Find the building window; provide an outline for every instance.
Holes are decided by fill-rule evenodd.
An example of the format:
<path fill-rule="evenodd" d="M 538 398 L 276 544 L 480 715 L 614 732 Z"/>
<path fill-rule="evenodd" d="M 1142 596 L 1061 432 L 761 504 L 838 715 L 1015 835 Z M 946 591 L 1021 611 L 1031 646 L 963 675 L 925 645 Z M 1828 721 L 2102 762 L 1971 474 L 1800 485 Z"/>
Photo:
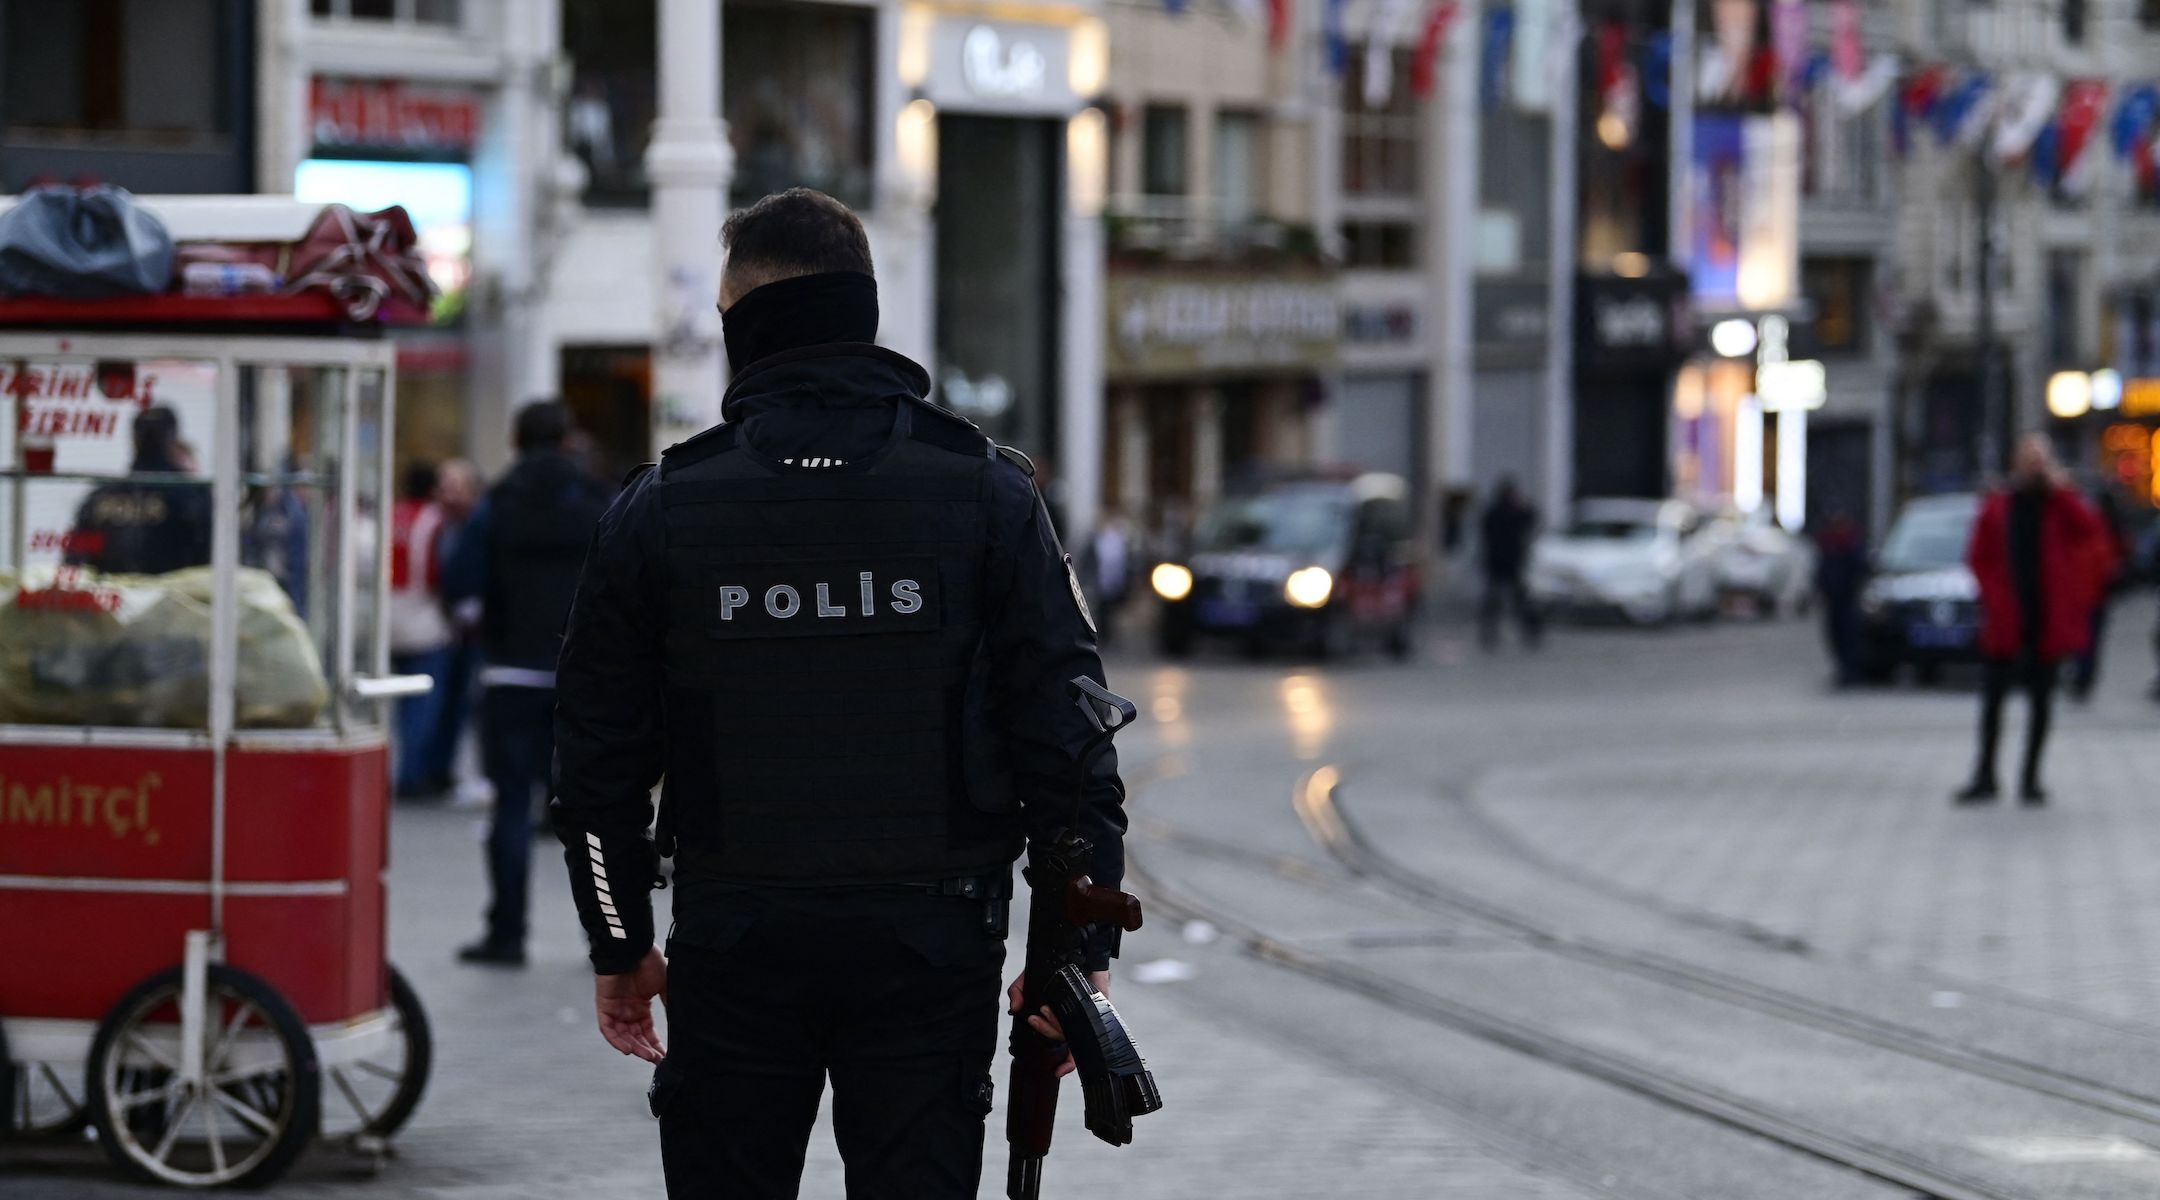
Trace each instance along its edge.
<path fill-rule="evenodd" d="M 1417 267 L 1415 228 L 1410 222 L 1376 221 L 1353 221 L 1343 224 L 1344 265 L 1353 268 L 1377 268 L 1400 269 Z"/>
<path fill-rule="evenodd" d="M 1813 310 L 1813 318 L 1799 348 L 1804 353 L 1832 356 L 1860 355 L 1867 352 L 1869 323 L 1868 300 L 1872 284 L 1873 263 L 1865 258 L 1812 258 L 1802 262 L 1801 291 Z"/>
<path fill-rule="evenodd" d="M 231 131 L 231 114 L 219 81 L 226 79 L 227 6 L 212 0 L 89 0 L 58 4 L 15 1 L 0 4 L 0 130 L 74 134 L 93 133 L 175 150 Z"/>
<path fill-rule="evenodd" d="M 2085 44 L 2088 21 L 2088 0 L 2061 0 L 2061 15 L 2063 35 L 2066 41 L 2074 45 Z"/>
<path fill-rule="evenodd" d="M 1414 198 L 1418 191 L 1418 159 L 1419 123 L 1416 103 L 1404 83 L 1410 73 L 1410 53 L 1401 49 L 1395 53 L 1394 82 L 1383 105 L 1369 108 L 1365 102 L 1365 51 L 1355 46 L 1350 52 L 1341 95 L 1343 118 L 1343 189 L 1350 196 Z"/>
<path fill-rule="evenodd" d="M 586 167 L 585 203 L 597 207 L 638 207 L 648 202 L 648 185 L 644 170 L 644 155 L 655 113 L 656 18 L 653 0 L 565 0 L 562 10 L 562 44 L 574 70 L 563 116 L 563 144 Z"/>
<path fill-rule="evenodd" d="M 1142 171 L 1142 191 L 1147 196 L 1183 196 L 1188 193 L 1189 123 L 1187 109 L 1177 105 L 1147 105 L 1143 117 Z"/>
<path fill-rule="evenodd" d="M 363 21 L 387 21 L 456 27 L 462 21 L 462 0 L 311 0 L 311 11 L 316 16 L 334 19 Z"/>
<path fill-rule="evenodd" d="M 2049 366 L 2070 366 L 2083 360 L 2080 333 L 2080 315 L 2085 257 L 2077 251 L 2055 250 L 2048 252 L 2046 266 L 2046 286 L 2047 294 L 2045 334 Z"/>
<path fill-rule="evenodd" d="M 733 198 L 738 205 L 795 185 L 816 188 L 858 208 L 869 205 L 872 193 L 875 10 L 806 3 L 770 5 L 731 3 L 724 6 L 724 108 L 736 156 Z"/>
<path fill-rule="evenodd" d="M 2160 32 L 2160 0 L 2139 0 L 2137 8 L 2137 19 L 2143 29 L 2153 32 Z"/>
<path fill-rule="evenodd" d="M 1214 199 L 1217 217 L 1225 223 L 1246 223 L 1260 216 L 1263 208 L 1264 178 L 1263 117 L 1253 112 L 1224 111 L 1217 114 L 1213 148 Z"/>

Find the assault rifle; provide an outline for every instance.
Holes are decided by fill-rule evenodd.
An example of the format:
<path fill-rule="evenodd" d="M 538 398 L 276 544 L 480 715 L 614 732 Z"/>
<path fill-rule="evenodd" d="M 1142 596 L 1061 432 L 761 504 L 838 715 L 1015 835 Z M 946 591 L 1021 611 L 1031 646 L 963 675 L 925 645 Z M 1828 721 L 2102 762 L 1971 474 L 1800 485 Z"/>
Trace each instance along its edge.
<path fill-rule="evenodd" d="M 1084 676 L 1071 681 L 1067 689 L 1095 732 L 1079 754 L 1072 817 L 1051 845 L 1031 847 L 1030 864 L 1024 871 L 1031 895 L 1022 1000 L 1012 1025 L 1007 1134 L 1010 1154 L 1007 1187 L 1008 1200 L 1037 1200 L 1055 1123 L 1059 1067 L 1068 1049 L 1083 1087 L 1087 1129 L 1112 1146 L 1132 1142 L 1132 1118 L 1157 1111 L 1163 1105 L 1154 1080 L 1110 1000 L 1091 986 L 1083 970 L 1086 954 L 1084 928 L 1103 921 L 1129 932 L 1141 928 L 1141 906 L 1134 896 L 1095 884 L 1088 878 L 1094 846 L 1077 831 L 1092 760 L 1138 714 L 1135 705 Z M 1029 1026 L 1028 1017 L 1049 1007 L 1067 1040 L 1061 1047 Z"/>

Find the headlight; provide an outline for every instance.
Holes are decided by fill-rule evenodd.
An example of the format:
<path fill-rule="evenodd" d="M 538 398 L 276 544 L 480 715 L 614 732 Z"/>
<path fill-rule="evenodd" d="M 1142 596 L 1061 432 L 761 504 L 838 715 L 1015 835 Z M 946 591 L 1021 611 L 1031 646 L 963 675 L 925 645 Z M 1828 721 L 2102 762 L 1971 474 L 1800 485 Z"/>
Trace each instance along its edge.
<path fill-rule="evenodd" d="M 1333 582 L 1331 574 L 1321 566 L 1312 566 L 1291 572 L 1284 586 L 1285 599 L 1291 604 L 1298 607 L 1316 609 L 1325 605 L 1331 596 Z"/>
<path fill-rule="evenodd" d="M 1182 565 L 1171 563 L 1163 563 L 1156 566 L 1151 575 L 1151 584 L 1156 593 L 1164 600 L 1173 602 L 1183 600 L 1191 593 L 1193 586 L 1193 576 L 1190 570 Z"/>

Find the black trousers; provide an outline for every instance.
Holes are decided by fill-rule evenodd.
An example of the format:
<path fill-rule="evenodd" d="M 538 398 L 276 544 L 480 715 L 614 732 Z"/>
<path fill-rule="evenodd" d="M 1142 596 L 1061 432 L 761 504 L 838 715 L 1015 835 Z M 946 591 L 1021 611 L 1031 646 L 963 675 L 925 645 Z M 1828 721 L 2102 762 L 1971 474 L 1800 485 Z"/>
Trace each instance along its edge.
<path fill-rule="evenodd" d="M 486 914 L 487 942 L 500 948 L 524 947 L 536 812 L 535 789 L 549 785 L 554 748 L 553 727 L 556 692 L 552 687 L 491 686 L 484 691 L 481 703 L 481 748 L 485 770 L 496 795 L 485 851 L 491 886 L 491 902 Z"/>
<path fill-rule="evenodd" d="M 2021 782 L 2028 787 L 2038 786 L 2041 759 L 2051 724 L 2052 703 L 2060 672 L 2059 662 L 2029 658 L 2014 659 L 1989 658 L 1984 661 L 1979 753 L 1974 776 L 1975 782 L 1993 782 L 1996 778 L 1996 762 L 2005 700 L 2013 685 L 2022 682 L 2029 697 L 2030 711 Z"/>
<path fill-rule="evenodd" d="M 668 1052 L 652 1083 L 668 1193 L 673 1200 L 785 1200 L 796 1196 L 809 1137 L 828 1077 L 833 1090 L 833 1124 L 850 1200 L 941 1200 L 976 1196 L 1001 1018 L 1004 942 L 986 919 L 986 902 L 892 889 L 847 892 L 717 891 L 693 886 L 678 896 L 676 925 L 669 939 Z"/>
<path fill-rule="evenodd" d="M 1503 611 L 1511 611 L 1519 627 L 1522 639 L 1526 645 L 1537 646 L 1542 633 L 1542 617 L 1520 576 L 1487 576 L 1478 610 L 1479 642 L 1488 649 L 1498 647 Z"/>

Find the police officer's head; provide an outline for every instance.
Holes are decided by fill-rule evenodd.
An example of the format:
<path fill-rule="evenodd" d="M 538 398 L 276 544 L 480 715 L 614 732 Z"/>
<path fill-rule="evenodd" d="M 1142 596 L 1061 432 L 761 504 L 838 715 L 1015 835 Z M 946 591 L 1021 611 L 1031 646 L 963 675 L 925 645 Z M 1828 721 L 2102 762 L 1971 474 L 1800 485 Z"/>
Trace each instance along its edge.
<path fill-rule="evenodd" d="M 132 424 L 133 458 L 131 470 L 147 472 L 175 471 L 180 469 L 180 440 L 177 413 L 168 406 L 156 405 L 139 411 Z"/>
<path fill-rule="evenodd" d="M 721 233 L 727 256 L 719 297 L 730 364 L 738 372 L 760 359 L 791 349 L 831 343 L 869 343 L 875 340 L 878 314 L 874 271 L 867 235 L 859 219 L 841 202 L 812 189 L 796 188 L 770 195 L 729 217 Z"/>

